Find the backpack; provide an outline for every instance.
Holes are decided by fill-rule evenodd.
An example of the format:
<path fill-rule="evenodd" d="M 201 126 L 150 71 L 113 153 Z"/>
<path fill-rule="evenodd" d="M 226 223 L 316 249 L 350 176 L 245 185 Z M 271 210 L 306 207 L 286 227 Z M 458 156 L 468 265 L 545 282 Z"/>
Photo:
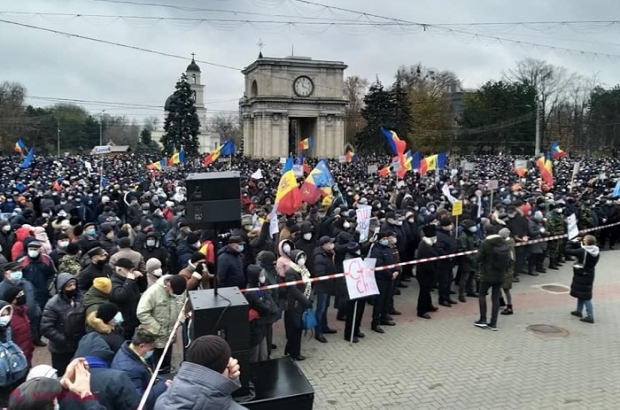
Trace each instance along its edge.
<path fill-rule="evenodd" d="M 69 309 L 64 318 L 64 332 L 68 341 L 73 342 L 77 342 L 85 335 L 86 317 L 86 309 L 81 301 L 75 303 L 75 305 Z"/>
<path fill-rule="evenodd" d="M 82 269 L 79 259 L 80 258 L 78 255 L 72 256 L 74 255 L 64 255 L 60 260 L 58 271 L 63 272 L 69 273 L 76 277 L 78 277 Z"/>
<path fill-rule="evenodd" d="M 512 258 L 511 257 L 511 252 L 509 246 L 505 243 L 492 247 L 492 263 L 491 265 L 493 269 L 501 272 L 505 272 L 510 266 Z"/>
<path fill-rule="evenodd" d="M 25 379 L 29 369 L 27 360 L 24 354 L 17 344 L 12 341 L 11 336 L 10 329 L 7 329 L 7 341 L 0 343 L 0 387 L 6 387 L 11 386 Z"/>

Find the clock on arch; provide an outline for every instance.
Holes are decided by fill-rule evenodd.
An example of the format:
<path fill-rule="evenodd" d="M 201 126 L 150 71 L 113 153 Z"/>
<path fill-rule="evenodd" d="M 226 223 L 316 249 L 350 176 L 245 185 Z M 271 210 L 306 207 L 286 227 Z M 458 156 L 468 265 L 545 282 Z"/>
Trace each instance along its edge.
<path fill-rule="evenodd" d="M 305 76 L 300 76 L 295 79 L 293 85 L 293 89 L 296 95 L 303 97 L 308 97 L 313 93 L 314 89 L 314 85 L 312 81 L 309 77 Z"/>

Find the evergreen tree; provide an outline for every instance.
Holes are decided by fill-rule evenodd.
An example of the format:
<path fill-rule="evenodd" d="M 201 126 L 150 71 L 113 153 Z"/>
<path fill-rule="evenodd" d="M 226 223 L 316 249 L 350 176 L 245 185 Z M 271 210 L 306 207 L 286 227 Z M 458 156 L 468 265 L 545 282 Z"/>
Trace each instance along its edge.
<path fill-rule="evenodd" d="M 151 127 L 146 125 L 142 130 L 140 134 L 140 141 L 136 149 L 136 153 L 155 153 L 159 151 L 159 147 L 157 143 L 152 140 Z"/>
<path fill-rule="evenodd" d="M 404 86 L 401 73 L 397 73 L 396 80 L 389 93 L 391 102 L 393 106 L 391 124 L 389 128 L 397 133 L 400 139 L 407 141 L 410 146 L 408 137 L 413 125 L 413 119 L 411 105 L 407 91 Z"/>
<path fill-rule="evenodd" d="M 364 99 L 364 108 L 362 108 L 361 113 L 366 122 L 366 127 L 355 135 L 354 140 L 359 153 L 364 154 L 379 153 L 377 154 L 390 153 L 390 149 L 388 144 L 381 131 L 381 127 L 392 128 L 393 117 L 396 110 L 392 99 L 389 92 L 385 90 L 382 84 L 377 80 L 370 88 Z"/>
<path fill-rule="evenodd" d="M 189 83 L 184 73 L 176 85 L 176 89 L 171 98 L 169 104 L 169 112 L 164 124 L 164 129 L 165 133 L 162 137 L 161 141 L 163 148 L 163 154 L 167 156 L 171 155 L 174 149 L 180 150 L 182 146 L 188 155 L 194 155 L 198 154 L 198 135 L 200 124 L 199 118 L 196 112 L 194 96 Z"/>

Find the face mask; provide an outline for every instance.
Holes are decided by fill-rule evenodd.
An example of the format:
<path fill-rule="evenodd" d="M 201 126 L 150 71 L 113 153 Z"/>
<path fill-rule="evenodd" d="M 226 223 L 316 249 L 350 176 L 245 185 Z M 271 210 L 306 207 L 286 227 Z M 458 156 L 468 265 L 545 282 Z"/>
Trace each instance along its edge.
<path fill-rule="evenodd" d="M 154 240 L 147 240 L 146 243 L 147 247 L 154 247 L 156 243 L 156 241 Z"/>
<path fill-rule="evenodd" d="M 157 269 L 156 269 L 151 273 L 155 276 L 159 277 L 161 276 L 163 271 L 161 270 L 163 269 L 159 268 Z"/>
<path fill-rule="evenodd" d="M 377 209 L 381 209 L 382 205 L 380 204 L 378 204 L 376 205 Z"/>
<path fill-rule="evenodd" d="M 470 227 L 469 230 L 470 232 L 475 233 L 476 233 L 478 229 L 477 226 L 472 226 L 474 227 Z"/>
<path fill-rule="evenodd" d="M 123 321 L 123 317 L 121 312 L 117 312 L 117 313 L 114 318 L 114 324 L 117 325 L 121 324 Z"/>
<path fill-rule="evenodd" d="M 26 299 L 25 295 L 21 295 L 23 296 L 17 297 L 15 301 L 16 305 L 22 306 L 26 304 Z"/>
<path fill-rule="evenodd" d="M 253 225 L 245 225 L 244 228 L 247 231 L 251 231 L 253 229 Z"/>
<path fill-rule="evenodd" d="M 297 264 L 301 266 L 305 266 L 306 260 L 305 258 L 300 258 L 299 260 L 298 258 Z"/>
<path fill-rule="evenodd" d="M 286 244 L 284 245 L 283 245 L 282 249 L 285 254 L 288 254 L 291 250 L 291 249 L 290 245 Z"/>
<path fill-rule="evenodd" d="M 194 245 L 195 248 L 199 248 L 201 247 L 201 243 L 200 242 L 196 242 Z"/>
<path fill-rule="evenodd" d="M 94 229 L 90 229 L 86 231 L 86 234 L 89 236 L 95 236 L 96 234 L 96 230 Z"/>
<path fill-rule="evenodd" d="M 303 238 L 307 241 L 311 240 L 312 237 L 312 233 L 305 233 L 303 236 Z"/>
<path fill-rule="evenodd" d="M 96 262 L 97 267 L 98 266 L 102 266 L 106 264 L 106 259 L 101 259 Z"/>
<path fill-rule="evenodd" d="M 77 289 L 73 289 L 71 290 L 64 290 L 63 292 L 68 298 L 72 298 L 77 295 Z"/>
<path fill-rule="evenodd" d="M 408 221 L 410 223 L 414 223 L 414 218 L 409 218 Z"/>
<path fill-rule="evenodd" d="M 266 280 L 266 277 L 264 276 L 260 276 L 259 278 L 259 282 L 262 284 L 264 284 Z"/>
<path fill-rule="evenodd" d="M 10 279 L 15 282 L 20 281 L 23 277 L 23 275 L 21 271 L 10 272 Z"/>
<path fill-rule="evenodd" d="M 9 232 L 11 229 L 10 225 L 6 224 L 8 225 L 3 226 L 2 230 L 5 232 Z"/>
<path fill-rule="evenodd" d="M 38 250 L 28 250 L 28 256 L 31 258 L 35 258 L 39 256 L 40 251 Z"/>
<path fill-rule="evenodd" d="M 334 249 L 334 245 L 335 244 L 331 243 L 327 245 L 327 250 L 331 250 L 330 251 Z"/>
<path fill-rule="evenodd" d="M 396 244 L 397 242 L 397 238 L 394 238 L 389 241 L 393 244 Z"/>
<path fill-rule="evenodd" d="M 431 207 L 429 209 L 428 207 L 428 211 L 431 213 L 434 213 L 435 212 L 435 208 Z"/>
<path fill-rule="evenodd" d="M 350 227 L 350 223 L 346 222 L 343 224 L 343 226 L 345 229 L 349 229 Z"/>
<path fill-rule="evenodd" d="M 238 249 L 237 247 L 238 252 L 240 252 L 240 253 L 244 251 L 244 245 L 238 245 Z"/>
<path fill-rule="evenodd" d="M 385 246 L 385 247 L 389 245 L 389 240 L 382 240 L 378 243 L 380 243 L 380 245 Z"/>
<path fill-rule="evenodd" d="M 61 241 L 60 240 L 59 245 L 62 248 L 66 248 L 68 246 L 69 242 L 70 241 Z"/>
<path fill-rule="evenodd" d="M 321 219 L 325 218 L 325 214 L 318 214 L 318 218 Z"/>
<path fill-rule="evenodd" d="M 153 350 L 146 352 L 144 358 L 145 360 L 149 360 L 153 355 Z"/>
<path fill-rule="evenodd" d="M 608 205 L 612 205 L 612 201 L 606 201 L 607 206 Z"/>
<path fill-rule="evenodd" d="M 10 317 L 8 316 L 3 316 L 1 317 L 0 318 L 0 327 L 7 327 L 10 321 Z"/>
<path fill-rule="evenodd" d="M 148 215 L 149 211 L 148 210 L 144 210 L 142 211 L 143 215 Z"/>

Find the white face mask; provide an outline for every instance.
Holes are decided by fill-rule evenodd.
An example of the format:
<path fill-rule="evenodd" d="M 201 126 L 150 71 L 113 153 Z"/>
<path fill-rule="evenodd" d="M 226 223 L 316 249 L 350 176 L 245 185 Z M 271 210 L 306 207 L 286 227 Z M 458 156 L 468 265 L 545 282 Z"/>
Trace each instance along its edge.
<path fill-rule="evenodd" d="M 266 277 L 264 275 L 260 275 L 262 276 L 259 276 L 259 282 L 262 284 L 264 284 L 266 280 Z"/>
<path fill-rule="evenodd" d="M 298 258 L 297 264 L 301 266 L 305 266 L 306 260 L 305 258 L 300 258 L 299 260 Z"/>
<path fill-rule="evenodd" d="M 311 240 L 312 236 L 312 233 L 305 233 L 303 236 L 304 239 L 308 241 Z"/>
<path fill-rule="evenodd" d="M 349 222 L 345 222 L 343 225 L 344 228 L 346 229 L 350 228 L 350 224 Z"/>
<path fill-rule="evenodd" d="M 39 256 L 40 251 L 38 250 L 28 250 L 28 256 L 31 258 L 35 258 Z"/>
<path fill-rule="evenodd" d="M 5 232 L 9 232 L 11 229 L 10 225 L 6 224 L 8 225 L 3 226 L 2 230 Z"/>
<path fill-rule="evenodd" d="M 291 249 L 290 245 L 286 244 L 284 245 L 283 245 L 282 249 L 285 254 L 288 254 L 291 250 Z"/>
<path fill-rule="evenodd" d="M 397 238 L 394 238 L 389 241 L 393 244 L 396 244 L 397 242 Z"/>
<path fill-rule="evenodd" d="M 162 269 L 160 268 L 156 269 L 151 273 L 155 276 L 158 277 L 160 277 L 162 274 Z"/>

